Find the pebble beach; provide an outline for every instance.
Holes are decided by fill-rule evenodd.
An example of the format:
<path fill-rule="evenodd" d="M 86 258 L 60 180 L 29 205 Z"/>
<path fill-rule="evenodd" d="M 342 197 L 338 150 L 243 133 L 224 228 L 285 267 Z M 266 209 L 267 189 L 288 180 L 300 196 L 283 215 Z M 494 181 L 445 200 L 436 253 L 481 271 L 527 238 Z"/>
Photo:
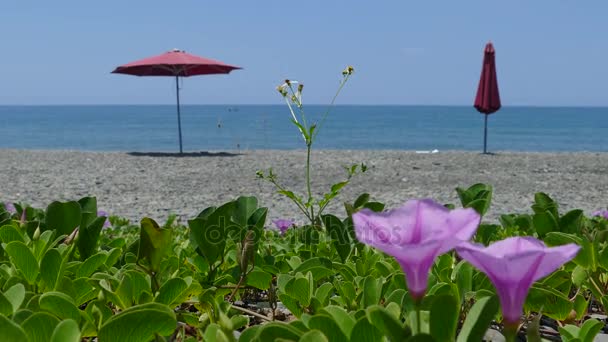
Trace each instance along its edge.
<path fill-rule="evenodd" d="M 263 150 L 214 153 L 193 153 L 180 157 L 174 154 L 21 150 L 1 149 L 0 154 L 0 201 L 24 202 L 36 207 L 44 208 L 53 200 L 75 200 L 85 196 L 97 196 L 99 209 L 136 221 L 146 216 L 162 221 L 173 213 L 184 219 L 191 218 L 207 207 L 220 204 L 242 195 L 255 195 L 261 205 L 269 208 L 269 218 L 292 218 L 303 224 L 303 218 L 286 198 L 276 193 L 272 185 L 256 178 L 256 170 L 272 168 L 280 182 L 286 187 L 303 194 L 305 189 L 305 171 L 306 152 L 299 150 Z M 499 152 L 493 155 L 483 155 L 476 152 L 445 152 L 420 154 L 410 151 L 369 150 L 313 150 L 312 159 L 313 192 L 320 193 L 345 177 L 343 166 L 361 162 L 368 166 L 368 171 L 355 177 L 333 204 L 326 211 L 343 217 L 345 213 L 342 205 L 343 201 L 352 201 L 363 192 L 369 192 L 373 199 L 394 207 L 411 198 L 432 198 L 443 203 L 459 203 L 455 187 L 466 187 L 479 182 L 491 184 L 495 188 L 492 205 L 486 219 L 490 221 L 507 212 L 529 212 L 535 192 L 544 191 L 558 201 L 562 212 L 575 208 L 582 209 L 588 214 L 595 210 L 608 206 L 608 153 L 525 153 Z"/>

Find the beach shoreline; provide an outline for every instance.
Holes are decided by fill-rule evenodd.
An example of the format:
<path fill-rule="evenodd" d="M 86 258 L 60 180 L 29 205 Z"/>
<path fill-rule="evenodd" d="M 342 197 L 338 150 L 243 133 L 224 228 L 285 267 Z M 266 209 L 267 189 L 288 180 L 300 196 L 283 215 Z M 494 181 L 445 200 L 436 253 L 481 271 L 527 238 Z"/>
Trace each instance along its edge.
<path fill-rule="evenodd" d="M 273 186 L 256 178 L 256 170 L 272 168 L 285 187 L 304 193 L 304 172 L 306 152 L 302 150 L 254 150 L 226 151 L 183 157 L 178 157 L 170 153 L 134 155 L 123 152 L 89 152 L 58 150 L 28 150 L 0 149 L 0 201 L 23 202 L 42 208 L 55 200 L 76 200 L 85 196 L 96 196 L 99 208 L 111 214 L 125 217 L 135 222 L 146 216 L 162 221 L 173 212 L 184 220 L 195 216 L 206 207 L 218 205 L 242 195 L 257 196 L 260 206 L 269 207 L 269 219 L 292 218 L 298 223 L 304 223 L 303 217 L 289 200 L 277 194 Z M 586 214 L 608 205 L 608 153 L 594 152 L 497 152 L 493 155 L 482 155 L 477 152 L 455 151 L 421 154 L 410 151 L 380 150 L 313 150 L 312 161 L 313 191 L 317 193 L 329 190 L 330 185 L 345 179 L 344 164 L 365 163 L 369 171 L 355 177 L 326 212 L 345 217 L 343 201 L 353 201 L 360 193 L 368 192 L 374 200 L 385 202 L 388 209 L 412 198 L 432 198 L 440 202 L 460 204 L 454 188 L 467 187 L 478 182 L 491 184 L 494 188 L 494 196 L 487 219 L 493 221 L 501 214 L 514 212 L 523 213 L 530 212 L 535 192 L 546 192 L 558 202 L 562 213 L 572 209 L 583 209 Z"/>

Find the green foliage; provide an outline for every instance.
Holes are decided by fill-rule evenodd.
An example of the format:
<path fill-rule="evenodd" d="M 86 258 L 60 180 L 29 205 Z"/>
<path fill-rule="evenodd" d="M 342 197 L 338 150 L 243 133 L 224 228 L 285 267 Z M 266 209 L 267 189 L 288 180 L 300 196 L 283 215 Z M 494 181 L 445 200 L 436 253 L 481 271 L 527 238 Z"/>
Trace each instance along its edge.
<path fill-rule="evenodd" d="M 345 204 L 346 216 L 320 214 L 320 225 L 291 229 L 284 235 L 265 229 L 268 210 L 260 205 L 255 197 L 240 197 L 227 203 L 205 209 L 185 226 L 173 215 L 162 225 L 147 217 L 136 226 L 121 218 L 112 218 L 113 228 L 102 229 L 105 218 L 97 218 L 96 200 L 91 197 L 64 203 L 54 202 L 46 211 L 19 205 L 26 213 L 26 223 L 12 217 L 0 227 L 0 341 L 78 341 L 82 340 L 117 341 L 207 340 L 232 341 L 480 341 L 492 322 L 500 323 L 499 302 L 487 277 L 452 253 L 443 254 L 433 265 L 425 298 L 416 304 L 407 292 L 406 280 L 400 266 L 393 258 L 359 243 L 355 236 L 351 215 L 360 210 L 382 211 L 385 204 L 373 201 L 368 193 Z M 590 305 L 604 310 L 608 303 L 608 220 L 585 217 L 581 211 L 573 210 L 561 215 L 555 202 L 546 194 L 537 194 L 531 213 L 501 215 L 498 222 L 482 222 L 475 239 L 485 245 L 512 235 L 532 235 L 542 238 L 548 246 L 577 243 L 582 249 L 572 262 L 533 285 L 525 304 L 525 315 L 536 314 L 527 332 L 530 341 L 546 338 L 536 326 L 541 315 L 560 321 L 560 337 L 565 341 L 592 341 L 604 325 L 587 317 Z M 492 194 L 492 187 L 478 184 L 457 192 L 464 205 L 486 214 Z"/>

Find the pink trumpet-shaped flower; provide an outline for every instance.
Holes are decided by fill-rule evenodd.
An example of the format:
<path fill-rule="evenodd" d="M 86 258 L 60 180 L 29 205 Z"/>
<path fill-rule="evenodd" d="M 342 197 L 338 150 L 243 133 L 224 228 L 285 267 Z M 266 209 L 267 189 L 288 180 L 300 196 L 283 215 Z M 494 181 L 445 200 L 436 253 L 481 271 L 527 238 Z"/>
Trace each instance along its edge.
<path fill-rule="evenodd" d="M 512 237 L 494 243 L 487 247 L 481 245 L 468 242 L 456 247 L 457 253 L 464 259 L 487 275 L 496 288 L 501 304 L 505 325 L 515 326 L 519 323 L 526 297 L 530 288 L 534 282 L 552 273 L 562 265 L 575 257 L 581 247 L 575 244 L 570 244 L 554 247 L 548 247 L 541 241 L 531 237 Z"/>
<path fill-rule="evenodd" d="M 597 217 L 602 217 L 606 219 L 608 219 L 608 210 L 604 209 L 601 210 L 593 211 L 592 216 Z"/>
<path fill-rule="evenodd" d="M 17 211 L 13 203 L 9 202 L 5 202 L 4 205 L 5 209 L 8 213 L 13 214 L 17 212 Z"/>
<path fill-rule="evenodd" d="M 281 235 L 284 235 L 290 227 L 294 226 L 294 224 L 295 224 L 293 220 L 285 219 L 276 219 L 278 220 L 273 220 L 274 225 L 275 223 L 276 228 L 280 230 Z"/>
<path fill-rule="evenodd" d="M 450 210 L 430 199 L 410 200 L 399 208 L 384 212 L 378 213 L 365 209 L 353 214 L 353 222 L 358 240 L 382 251 L 394 257 L 400 264 L 405 274 L 409 291 L 412 297 L 417 300 L 423 297 L 427 287 L 428 275 L 436 257 L 452 249 L 459 244 L 470 239 L 477 229 L 481 217 L 472 209 L 462 209 Z"/>

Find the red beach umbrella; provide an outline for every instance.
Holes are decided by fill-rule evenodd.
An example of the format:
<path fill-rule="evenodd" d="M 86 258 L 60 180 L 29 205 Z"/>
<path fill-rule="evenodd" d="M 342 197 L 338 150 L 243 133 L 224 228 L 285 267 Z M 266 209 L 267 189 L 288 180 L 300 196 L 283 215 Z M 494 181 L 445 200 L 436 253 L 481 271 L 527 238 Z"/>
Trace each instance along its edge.
<path fill-rule="evenodd" d="M 479 112 L 485 115 L 484 128 L 484 154 L 487 154 L 487 120 L 489 115 L 499 110 L 501 106 L 496 73 L 495 56 L 495 51 L 491 41 L 485 46 L 483 63 L 477 94 L 475 99 L 474 106 Z"/>
<path fill-rule="evenodd" d="M 210 59 L 205 58 L 186 53 L 185 51 L 174 49 L 174 50 L 155 56 L 136 61 L 118 67 L 111 73 L 125 74 L 137 76 L 170 76 L 175 77 L 176 83 L 177 111 L 179 138 L 180 154 L 183 153 L 182 142 L 179 89 L 179 77 L 186 77 L 199 75 L 220 74 L 227 74 L 234 70 L 241 68 Z"/>

